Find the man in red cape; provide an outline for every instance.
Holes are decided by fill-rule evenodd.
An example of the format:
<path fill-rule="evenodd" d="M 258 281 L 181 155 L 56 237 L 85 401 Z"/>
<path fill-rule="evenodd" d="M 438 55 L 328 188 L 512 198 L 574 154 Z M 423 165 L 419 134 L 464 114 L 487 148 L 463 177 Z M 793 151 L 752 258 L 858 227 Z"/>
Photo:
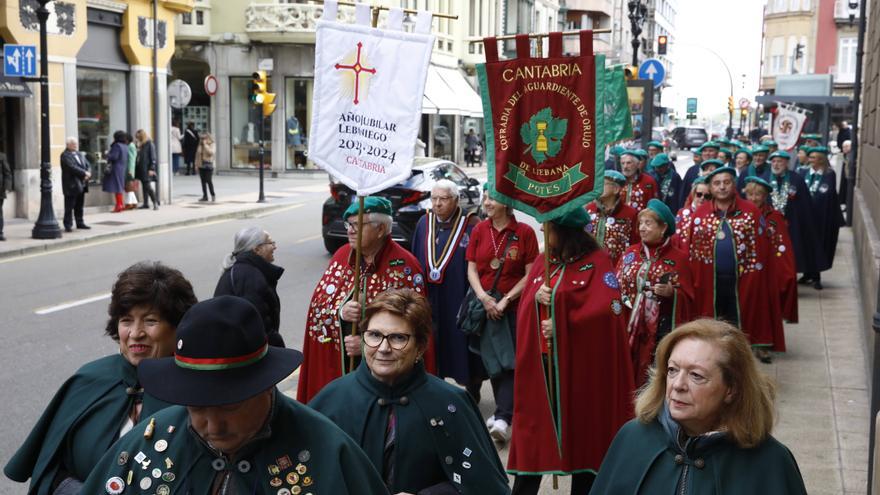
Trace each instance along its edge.
<path fill-rule="evenodd" d="M 647 173 L 642 173 L 639 168 L 639 163 L 640 157 L 636 150 L 627 150 L 622 153 L 621 158 L 621 171 L 626 178 L 627 182 L 620 192 L 620 196 L 623 203 L 633 208 L 638 212 L 644 209 L 650 199 L 657 198 L 659 194 L 659 187 L 655 180 Z"/>
<path fill-rule="evenodd" d="M 366 197 L 364 204 L 363 225 L 357 226 L 358 202 L 353 203 L 343 215 L 347 222 L 349 242 L 338 250 L 331 259 L 327 269 L 315 289 L 308 309 L 303 347 L 304 359 L 298 383 L 297 400 L 306 404 L 329 382 L 349 372 L 349 355 L 358 356 L 354 365 L 358 366 L 361 348 L 359 336 L 351 336 L 351 327 L 357 320 L 366 304 L 384 290 L 396 288 L 410 288 L 425 295 L 425 281 L 419 262 L 390 237 L 391 219 L 391 202 L 382 197 Z M 355 247 L 358 227 L 363 229 L 362 238 L 361 297 L 363 305 L 353 300 L 354 281 Z M 429 352 L 425 353 L 426 369 L 434 372 L 433 346 L 429 344 Z"/>
<path fill-rule="evenodd" d="M 713 199 L 701 205 L 696 212 L 686 237 L 694 277 L 695 303 L 695 317 L 703 316 L 721 319 L 732 323 L 748 334 L 753 346 L 778 350 L 773 337 L 782 330 L 774 327 L 782 325 L 778 298 L 774 289 L 775 283 L 768 265 L 768 242 L 760 211 L 751 203 L 739 197 L 736 191 L 736 169 L 722 166 L 706 176 Z"/>
<path fill-rule="evenodd" d="M 623 202 L 620 196 L 620 192 L 627 182 L 625 176 L 619 172 L 612 170 L 605 170 L 603 193 L 598 199 L 587 204 L 586 209 L 591 218 L 587 230 L 596 240 L 600 246 L 604 247 L 611 257 L 612 263 L 616 263 L 627 247 L 639 241 L 637 225 L 637 211 Z"/>

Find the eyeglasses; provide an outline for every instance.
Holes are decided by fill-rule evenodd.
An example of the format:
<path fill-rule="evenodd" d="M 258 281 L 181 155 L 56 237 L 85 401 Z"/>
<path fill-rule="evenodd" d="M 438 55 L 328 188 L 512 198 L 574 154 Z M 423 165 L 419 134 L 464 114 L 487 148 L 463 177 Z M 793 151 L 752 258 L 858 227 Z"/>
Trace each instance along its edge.
<path fill-rule="evenodd" d="M 431 201 L 432 203 L 441 202 L 446 202 L 451 201 L 456 198 L 452 196 L 433 196 L 431 197 Z"/>
<path fill-rule="evenodd" d="M 260 244 L 261 246 L 264 245 L 271 245 L 276 246 L 276 241 L 272 240 L 273 241 L 267 241 Z"/>
<path fill-rule="evenodd" d="M 707 200 L 712 198 L 710 193 L 706 192 L 706 193 L 699 192 L 695 192 L 694 195 L 697 198 L 702 198 L 707 199 Z"/>
<path fill-rule="evenodd" d="M 383 341 L 387 340 L 392 349 L 397 350 L 403 350 L 408 344 L 412 335 L 407 334 L 397 333 L 384 334 L 374 330 L 368 330 L 363 333 L 363 340 L 366 345 L 372 348 L 377 348 L 381 346 Z"/>
<path fill-rule="evenodd" d="M 346 230 L 350 230 L 356 233 L 359 229 L 359 225 L 357 223 L 347 222 L 349 221 L 344 221 L 343 223 Z M 365 225 L 374 224 L 378 222 L 370 221 L 368 221 L 363 223 L 362 225 Z"/>

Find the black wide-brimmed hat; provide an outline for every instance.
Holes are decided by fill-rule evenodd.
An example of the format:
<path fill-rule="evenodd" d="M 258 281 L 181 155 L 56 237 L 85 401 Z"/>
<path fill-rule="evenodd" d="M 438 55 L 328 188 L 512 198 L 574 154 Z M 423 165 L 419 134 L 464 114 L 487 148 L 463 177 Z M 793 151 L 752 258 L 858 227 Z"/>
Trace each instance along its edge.
<path fill-rule="evenodd" d="M 159 399 L 174 404 L 190 406 L 218 406 L 244 401 L 272 387 L 292 373 L 302 362 L 303 354 L 296 350 L 269 346 L 260 314 L 252 304 L 244 299 L 232 296 L 220 296 L 196 304 L 187 311 L 177 328 L 175 357 L 143 360 L 138 367 L 138 376 L 146 392 Z"/>

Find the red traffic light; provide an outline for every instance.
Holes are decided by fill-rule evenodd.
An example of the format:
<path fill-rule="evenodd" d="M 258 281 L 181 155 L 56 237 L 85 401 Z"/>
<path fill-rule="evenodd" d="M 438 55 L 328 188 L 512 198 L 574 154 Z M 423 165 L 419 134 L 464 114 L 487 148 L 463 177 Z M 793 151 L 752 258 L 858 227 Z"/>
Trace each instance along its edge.
<path fill-rule="evenodd" d="M 658 55 L 666 55 L 667 51 L 668 37 L 665 35 L 659 35 L 658 38 Z"/>

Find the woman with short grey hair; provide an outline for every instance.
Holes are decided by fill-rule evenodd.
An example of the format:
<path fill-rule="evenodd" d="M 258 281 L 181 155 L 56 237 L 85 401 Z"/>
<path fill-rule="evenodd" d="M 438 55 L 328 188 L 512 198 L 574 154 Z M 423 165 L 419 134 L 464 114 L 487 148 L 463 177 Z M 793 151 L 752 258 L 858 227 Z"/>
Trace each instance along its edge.
<path fill-rule="evenodd" d="M 285 269 L 274 264 L 274 253 L 276 249 L 276 243 L 266 231 L 256 226 L 249 226 L 236 233 L 232 252 L 225 257 L 222 265 L 223 271 L 215 289 L 214 296 L 231 295 L 245 298 L 256 307 L 262 316 L 269 345 L 284 347 L 284 342 L 279 332 L 280 322 L 280 300 L 277 294 L 277 284 Z"/>

